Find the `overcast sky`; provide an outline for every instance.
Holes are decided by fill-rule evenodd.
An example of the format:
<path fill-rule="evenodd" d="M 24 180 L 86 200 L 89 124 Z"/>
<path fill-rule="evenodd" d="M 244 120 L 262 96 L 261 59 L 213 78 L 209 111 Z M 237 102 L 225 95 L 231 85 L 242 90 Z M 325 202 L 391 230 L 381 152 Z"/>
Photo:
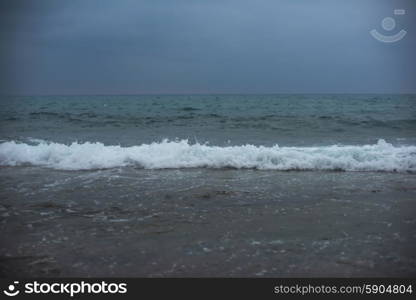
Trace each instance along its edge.
<path fill-rule="evenodd" d="M 408 93 L 416 93 L 416 15 L 416 1 L 412 0 L 173 0 L 26 0 L 0 0 L 0 94 L 128 94 L 151 93 Z M 377 41 L 368 33 L 373 28 L 386 35 L 392 35 L 403 29 L 407 31 L 405 38 L 399 42 L 388 44 Z M 396 20 L 396 28 L 389 32 L 381 28 L 381 20 L 389 16 Z M 405 15 L 393 15 L 395 8 L 407 9 Z"/>

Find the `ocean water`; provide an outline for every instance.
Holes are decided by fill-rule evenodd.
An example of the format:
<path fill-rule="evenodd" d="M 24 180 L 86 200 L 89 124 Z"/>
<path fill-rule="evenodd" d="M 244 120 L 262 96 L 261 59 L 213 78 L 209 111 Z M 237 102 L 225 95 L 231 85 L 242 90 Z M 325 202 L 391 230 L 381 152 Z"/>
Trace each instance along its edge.
<path fill-rule="evenodd" d="M 416 269 L 416 95 L 147 95 L 137 96 L 61 96 L 3 97 L 0 102 L 0 260 L 0 276 L 221 276 L 348 276 L 415 276 Z"/>
<path fill-rule="evenodd" d="M 82 96 L 14 97 L 4 98 L 1 104 L 0 151 L 0 164 L 4 166 L 30 165 L 62 169 L 82 170 L 131 166 L 146 168 L 244 168 L 287 170 L 397 171 L 410 172 L 416 171 L 416 95 L 255 95 L 165 96 Z"/>

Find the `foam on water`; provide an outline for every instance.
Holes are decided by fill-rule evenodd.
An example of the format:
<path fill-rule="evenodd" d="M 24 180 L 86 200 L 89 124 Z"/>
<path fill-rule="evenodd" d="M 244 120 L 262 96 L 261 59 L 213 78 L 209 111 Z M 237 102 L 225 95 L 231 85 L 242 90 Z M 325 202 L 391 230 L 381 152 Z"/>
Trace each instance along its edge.
<path fill-rule="evenodd" d="M 394 146 L 382 140 L 372 145 L 337 145 L 314 147 L 280 147 L 276 145 L 272 147 L 249 145 L 220 147 L 203 144 L 190 144 L 187 140 L 173 141 L 165 141 L 126 147 L 105 145 L 101 143 L 73 143 L 69 145 L 43 141 L 33 145 L 12 141 L 0 143 L 0 166 L 8 166 L 31 165 L 66 170 L 83 170 L 109 168 L 125 166 L 136 166 L 148 169 L 179 168 L 244 168 L 270 170 L 333 170 L 356 171 L 383 171 L 416 172 L 416 146 Z"/>

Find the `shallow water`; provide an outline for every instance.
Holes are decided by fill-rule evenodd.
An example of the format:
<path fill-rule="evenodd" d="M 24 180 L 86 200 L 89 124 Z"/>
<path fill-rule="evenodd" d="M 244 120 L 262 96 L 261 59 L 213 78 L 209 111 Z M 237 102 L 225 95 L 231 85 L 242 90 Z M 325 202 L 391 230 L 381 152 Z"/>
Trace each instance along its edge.
<path fill-rule="evenodd" d="M 45 276 L 273 276 L 405 276 L 416 275 L 416 221 L 414 213 L 416 208 L 416 177 L 408 174 L 349 172 L 280 172 L 275 171 L 190 169 L 184 170 L 147 170 L 132 168 L 123 168 L 95 171 L 63 171 L 33 167 L 3 168 L 1 173 L 2 245 L 0 252 L 2 269 L 6 275 Z"/>

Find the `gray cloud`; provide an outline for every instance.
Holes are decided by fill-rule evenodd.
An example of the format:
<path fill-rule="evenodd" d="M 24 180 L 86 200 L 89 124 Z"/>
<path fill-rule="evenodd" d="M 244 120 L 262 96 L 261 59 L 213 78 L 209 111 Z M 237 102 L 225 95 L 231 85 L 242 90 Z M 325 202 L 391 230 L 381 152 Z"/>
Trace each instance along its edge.
<path fill-rule="evenodd" d="M 238 0 L 210 1 L 186 0 L 164 1 L 150 0 L 146 1 L 74 0 L 68 1 L 46 0 L 32 1 L 14 0 L 2 2 L 1 13 L 1 92 L 22 94 L 191 93 L 256 93 L 293 92 L 306 93 L 335 92 L 415 92 L 416 63 L 414 53 L 416 48 L 414 34 L 416 6 L 412 0 L 393 1 L 383 0 L 295 0 L 268 0 L 250 1 Z M 398 43 L 386 45 L 375 40 L 369 35 L 369 29 L 380 29 L 380 22 L 386 16 L 393 16 L 393 8 L 406 8 L 406 16 L 396 16 L 398 27 L 408 30 L 408 36 Z"/>

